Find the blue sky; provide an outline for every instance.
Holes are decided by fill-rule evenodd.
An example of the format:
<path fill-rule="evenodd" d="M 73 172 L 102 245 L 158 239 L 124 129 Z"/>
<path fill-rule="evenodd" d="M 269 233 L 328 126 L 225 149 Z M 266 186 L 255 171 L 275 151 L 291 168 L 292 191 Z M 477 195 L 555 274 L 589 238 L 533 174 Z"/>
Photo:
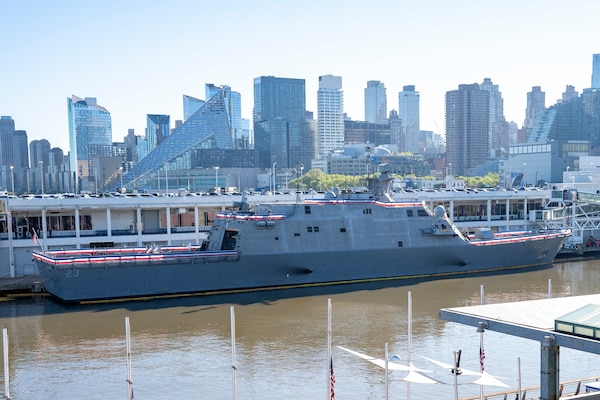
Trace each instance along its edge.
<path fill-rule="evenodd" d="M 171 114 L 171 120 L 182 119 L 182 94 L 204 98 L 204 83 L 230 86 L 242 95 L 243 117 L 252 118 L 253 78 L 263 75 L 306 79 L 307 108 L 316 113 L 317 76 L 330 74 L 342 76 L 346 111 L 352 119 L 364 119 L 364 89 L 368 80 L 381 80 L 388 89 L 388 109 L 398 108 L 397 95 L 404 85 L 415 85 L 421 96 L 421 128 L 444 133 L 444 94 L 464 83 L 480 83 L 487 77 L 500 86 L 504 101 L 506 118 L 522 125 L 525 116 L 526 94 L 535 85 L 546 91 L 546 106 L 554 104 L 569 83 L 580 92 L 591 85 L 592 54 L 600 52 L 599 0 L 563 1 L 547 0 L 461 1 L 316 1 L 199 1 L 195 0 L 74 2 L 25 0 L 0 3 L 0 114 L 14 117 L 17 129 L 26 129 L 30 140 L 46 138 L 53 145 L 68 150 L 67 96 L 94 97 L 112 113 L 114 141 L 121 141 L 131 127 L 140 135 L 144 132 L 146 113 Z"/>

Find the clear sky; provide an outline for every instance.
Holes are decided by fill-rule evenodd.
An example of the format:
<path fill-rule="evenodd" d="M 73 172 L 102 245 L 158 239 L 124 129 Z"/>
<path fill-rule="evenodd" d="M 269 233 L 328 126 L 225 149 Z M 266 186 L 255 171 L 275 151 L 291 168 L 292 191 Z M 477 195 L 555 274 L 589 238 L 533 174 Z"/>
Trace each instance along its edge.
<path fill-rule="evenodd" d="M 354 120 L 364 120 L 364 89 L 368 80 L 381 80 L 388 89 L 388 110 L 398 108 L 398 93 L 404 85 L 415 85 L 421 99 L 421 129 L 444 133 L 444 93 L 458 88 L 459 84 L 481 83 L 486 76 L 499 86 L 504 98 L 505 117 L 521 126 L 525 117 L 526 94 L 534 85 L 546 92 L 546 107 L 555 103 L 569 83 L 580 92 L 591 85 L 592 54 L 600 52 L 600 0 L 586 0 L 420 1 L 235 0 L 107 1 L 20 0 L 0 2 L 0 115 L 12 115 L 17 129 L 27 130 L 29 140 L 44 138 L 68 152 L 67 96 L 94 97 L 112 113 L 114 141 L 122 141 L 129 127 L 143 135 L 147 114 L 170 114 L 172 121 L 183 118 L 182 94 L 204 99 L 204 84 L 228 85 L 242 95 L 243 118 L 251 119 L 253 102 L 253 78 L 264 75 L 306 79 L 307 109 L 315 112 L 319 75 L 342 75 L 346 112 Z"/>

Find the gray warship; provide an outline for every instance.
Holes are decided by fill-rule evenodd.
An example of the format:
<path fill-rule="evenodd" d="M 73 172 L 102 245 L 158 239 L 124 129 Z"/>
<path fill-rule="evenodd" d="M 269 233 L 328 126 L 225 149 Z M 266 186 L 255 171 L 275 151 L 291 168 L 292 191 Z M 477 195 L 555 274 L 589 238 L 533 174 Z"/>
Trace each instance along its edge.
<path fill-rule="evenodd" d="M 377 179 L 369 179 L 368 190 L 359 192 L 333 189 L 316 199 L 305 199 L 299 192 L 295 201 L 288 204 L 248 204 L 243 195 L 236 212 L 218 213 L 206 238 L 201 245 L 164 246 L 34 251 L 33 257 L 43 278 L 46 291 L 65 302 L 80 302 L 229 292 L 335 284 L 406 278 L 430 278 L 525 268 L 551 263 L 571 233 L 567 229 L 493 233 L 487 228 L 477 229 L 473 235 L 465 235 L 450 221 L 442 205 L 430 210 L 421 201 L 395 201 L 389 193 L 391 178 L 383 172 Z"/>

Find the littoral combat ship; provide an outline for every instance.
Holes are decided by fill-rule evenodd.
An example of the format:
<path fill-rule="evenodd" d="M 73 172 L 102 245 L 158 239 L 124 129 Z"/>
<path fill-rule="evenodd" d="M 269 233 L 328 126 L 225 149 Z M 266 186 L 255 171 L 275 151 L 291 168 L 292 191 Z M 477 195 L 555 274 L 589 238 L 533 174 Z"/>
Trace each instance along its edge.
<path fill-rule="evenodd" d="M 551 263 L 570 233 L 567 229 L 493 233 L 487 228 L 478 228 L 472 236 L 462 234 L 448 217 L 443 206 L 437 206 L 432 212 L 422 202 L 395 202 L 389 193 L 391 179 L 386 172 L 378 178 L 369 180 L 369 190 L 363 192 L 335 190 L 325 193 L 321 199 L 302 199 L 299 192 L 295 202 L 287 204 L 248 204 L 243 196 L 234 213 L 218 213 L 206 238 L 201 245 L 37 251 L 32 253 L 48 292 L 64 301 L 75 302 L 293 287 L 415 277 L 426 278 L 516 269 Z"/>

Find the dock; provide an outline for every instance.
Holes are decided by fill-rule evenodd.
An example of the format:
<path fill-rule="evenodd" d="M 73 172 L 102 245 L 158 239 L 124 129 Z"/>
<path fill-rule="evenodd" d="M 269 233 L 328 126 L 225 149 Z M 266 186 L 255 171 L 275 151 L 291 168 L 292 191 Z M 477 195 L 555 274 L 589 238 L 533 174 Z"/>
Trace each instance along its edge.
<path fill-rule="evenodd" d="M 19 295 L 44 294 L 46 293 L 44 287 L 43 282 L 41 277 L 36 275 L 30 275 L 26 276 L 13 278 L 7 277 L 0 277 L 0 297 L 19 294 Z"/>

